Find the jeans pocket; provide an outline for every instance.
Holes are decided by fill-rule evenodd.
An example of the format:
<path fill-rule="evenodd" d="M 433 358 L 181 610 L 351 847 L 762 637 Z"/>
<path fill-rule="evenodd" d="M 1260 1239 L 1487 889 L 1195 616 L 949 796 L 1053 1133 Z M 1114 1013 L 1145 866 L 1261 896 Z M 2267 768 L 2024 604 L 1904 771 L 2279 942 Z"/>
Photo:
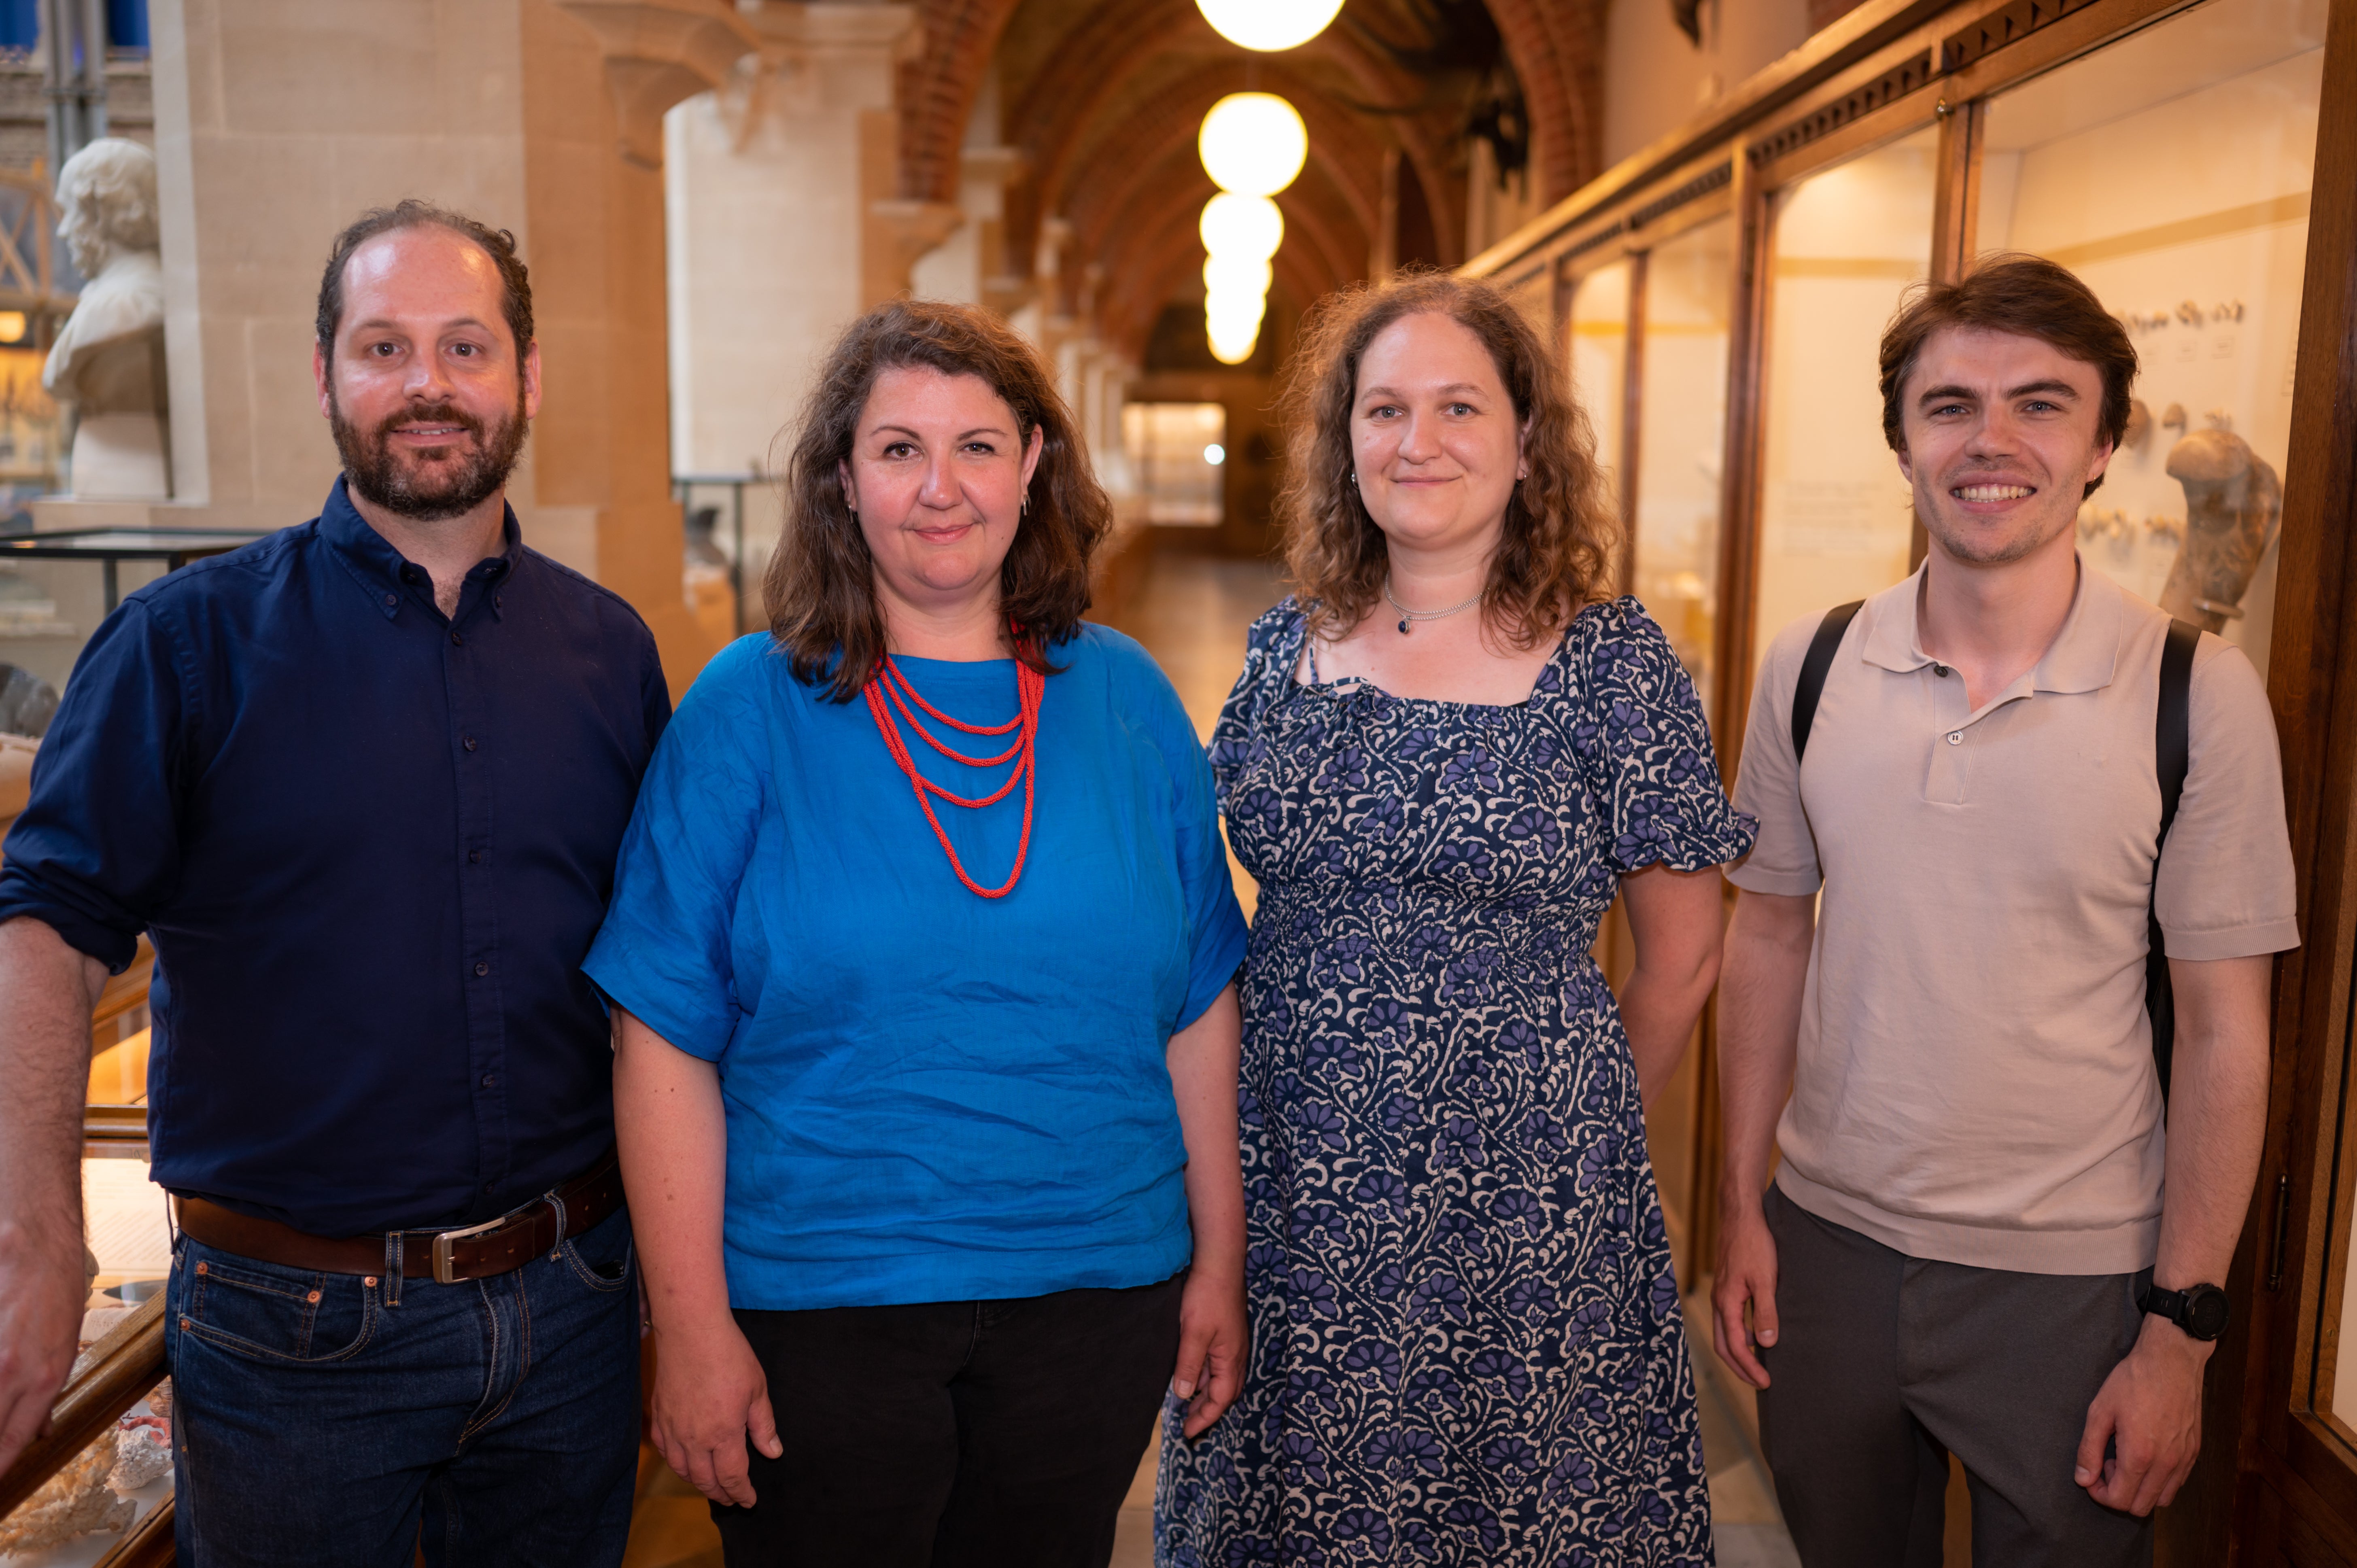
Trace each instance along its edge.
<path fill-rule="evenodd" d="M 634 1240 L 626 1210 L 613 1216 L 580 1236 L 567 1239 L 560 1250 L 575 1273 L 590 1289 L 604 1292 L 620 1291 L 630 1283 L 634 1256 Z"/>
<path fill-rule="evenodd" d="M 340 1273 L 307 1272 L 227 1253 L 190 1241 L 185 1244 L 176 1267 L 188 1272 L 179 1298 L 178 1326 L 185 1333 L 235 1354 L 272 1363 L 324 1363 L 348 1359 L 365 1347 L 374 1329 L 380 1292 L 372 1278 Z"/>

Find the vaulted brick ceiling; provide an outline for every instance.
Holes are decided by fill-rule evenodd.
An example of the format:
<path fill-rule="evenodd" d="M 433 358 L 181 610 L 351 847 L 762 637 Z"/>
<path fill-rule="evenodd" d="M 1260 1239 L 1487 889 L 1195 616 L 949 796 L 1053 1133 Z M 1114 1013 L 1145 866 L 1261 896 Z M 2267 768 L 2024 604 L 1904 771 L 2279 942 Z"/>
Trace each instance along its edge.
<path fill-rule="evenodd" d="M 919 0 L 924 38 L 901 76 L 901 183 L 904 195 L 935 201 L 955 198 L 966 125 L 987 74 L 998 73 L 1003 141 L 1026 154 L 1026 174 L 1010 194 L 1007 255 L 1028 267 L 1043 219 L 1071 222 L 1065 288 L 1092 286 L 1103 330 L 1119 346 L 1137 352 L 1164 303 L 1187 296 L 1200 260 L 1194 219 L 1212 188 L 1195 160 L 1193 140 L 1204 111 L 1222 94 L 1253 86 L 1284 94 L 1310 127 L 1311 163 L 1281 198 L 1289 237 L 1277 260 L 1278 294 L 1297 306 L 1364 274 L 1375 237 L 1387 155 L 1395 148 L 1424 192 L 1443 263 L 1461 260 L 1466 196 L 1465 82 L 1421 69 L 1442 16 L 1473 0 L 1347 0 L 1338 22 L 1301 49 L 1257 56 L 1221 39 L 1189 0 Z M 1528 114 L 1532 188 L 1544 202 L 1567 194 L 1598 169 L 1603 0 L 1483 0 Z"/>

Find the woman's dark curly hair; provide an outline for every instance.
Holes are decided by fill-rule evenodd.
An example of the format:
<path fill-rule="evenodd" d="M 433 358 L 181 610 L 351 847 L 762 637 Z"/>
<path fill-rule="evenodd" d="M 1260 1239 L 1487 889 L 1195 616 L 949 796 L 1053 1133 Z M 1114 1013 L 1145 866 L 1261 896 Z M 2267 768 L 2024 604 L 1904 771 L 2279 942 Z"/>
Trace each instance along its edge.
<path fill-rule="evenodd" d="M 1584 605 L 1609 597 L 1619 527 L 1604 493 L 1588 419 L 1574 402 L 1543 338 L 1499 290 L 1478 280 L 1423 270 L 1331 295 L 1314 310 L 1288 370 L 1284 402 L 1293 458 L 1277 505 L 1286 530 L 1286 566 L 1315 637 L 1346 634 L 1374 607 L 1388 569 L 1385 540 L 1350 479 L 1355 465 L 1351 426 L 1361 361 L 1376 337 L 1403 317 L 1426 311 L 1444 315 L 1470 330 L 1488 350 L 1525 433 L 1522 457 L 1530 473 L 1512 491 L 1482 597 L 1485 621 L 1523 650 L 1559 633 Z"/>
<path fill-rule="evenodd" d="M 786 475 L 785 525 L 762 582 L 773 636 L 789 657 L 794 676 L 813 684 L 825 681 L 833 702 L 852 701 L 880 667 L 887 651 L 886 625 L 874 582 L 873 558 L 843 490 L 841 473 L 852 456 L 859 423 L 877 380 L 886 370 L 923 368 L 977 378 L 1006 402 L 1016 416 L 1018 438 L 1027 449 L 1033 431 L 1043 432 L 1041 454 L 1028 491 L 1029 502 L 1001 568 L 1002 607 L 1013 623 L 1015 656 L 1046 673 L 1057 673 L 1045 650 L 1073 637 L 1090 603 L 1091 557 L 1112 526 L 1112 505 L 1093 475 L 1080 431 L 1047 368 L 1028 343 L 997 318 L 972 306 L 900 299 L 880 306 L 847 328 L 829 355 L 798 423 Z"/>

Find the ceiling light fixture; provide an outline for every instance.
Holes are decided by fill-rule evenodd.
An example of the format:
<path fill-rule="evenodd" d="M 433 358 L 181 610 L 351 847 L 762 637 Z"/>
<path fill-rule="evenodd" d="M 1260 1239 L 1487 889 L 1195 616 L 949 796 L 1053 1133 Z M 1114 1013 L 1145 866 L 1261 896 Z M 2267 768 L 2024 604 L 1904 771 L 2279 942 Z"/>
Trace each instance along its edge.
<path fill-rule="evenodd" d="M 1196 0 L 1204 18 L 1225 38 L 1243 48 L 1265 52 L 1290 49 L 1308 42 L 1325 29 L 1339 13 L 1343 0 Z"/>
<path fill-rule="evenodd" d="M 1284 239 L 1284 220 L 1276 205 L 1266 198 L 1221 192 L 1207 202 L 1199 222 L 1199 232 L 1208 253 L 1222 261 L 1238 256 L 1262 262 L 1273 257 Z"/>
<path fill-rule="evenodd" d="M 1300 175 L 1309 149 L 1306 126 L 1298 112 L 1283 97 L 1264 91 L 1231 93 L 1218 101 L 1202 120 L 1198 137 L 1199 155 L 1206 171 L 1222 189 L 1246 196 L 1270 197 L 1286 188 Z"/>

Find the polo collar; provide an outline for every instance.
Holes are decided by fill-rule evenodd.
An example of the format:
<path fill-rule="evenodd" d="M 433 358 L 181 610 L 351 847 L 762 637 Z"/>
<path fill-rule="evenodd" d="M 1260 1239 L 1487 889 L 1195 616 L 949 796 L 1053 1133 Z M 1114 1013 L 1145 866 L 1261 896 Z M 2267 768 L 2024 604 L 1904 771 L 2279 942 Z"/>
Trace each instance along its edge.
<path fill-rule="evenodd" d="M 411 563 L 360 514 L 348 495 L 346 477 L 337 477 L 318 519 L 320 533 L 351 568 L 363 585 L 381 597 L 380 609 L 389 619 L 397 614 L 402 595 L 415 596 L 430 606 L 434 598 L 430 577 L 424 568 Z M 468 575 L 490 584 L 505 577 L 520 564 L 523 554 L 519 522 L 511 506 L 504 507 L 501 549 L 471 569 Z"/>
<path fill-rule="evenodd" d="M 2078 582 L 2071 609 L 2054 641 L 2026 679 L 2029 690 L 2058 693 L 2082 693 L 2105 688 L 2115 676 L 2121 632 L 2125 618 L 2124 589 L 2076 556 Z M 1920 567 L 1906 579 L 1868 600 L 1872 619 L 1862 652 L 1865 661 L 1899 673 L 1927 668 L 1934 661 L 1921 648 L 1919 611 L 1925 568 Z"/>

